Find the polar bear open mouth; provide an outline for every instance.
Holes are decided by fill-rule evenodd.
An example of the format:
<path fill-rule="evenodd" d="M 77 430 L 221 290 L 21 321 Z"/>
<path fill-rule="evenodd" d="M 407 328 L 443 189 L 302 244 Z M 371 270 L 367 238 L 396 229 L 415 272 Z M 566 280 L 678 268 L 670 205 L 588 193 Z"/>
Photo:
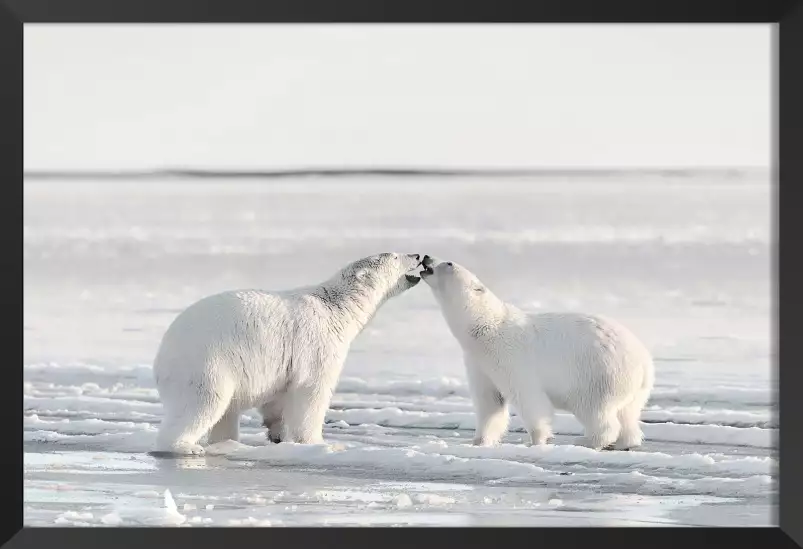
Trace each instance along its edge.
<path fill-rule="evenodd" d="M 418 262 L 418 264 L 410 271 L 405 276 L 408 282 L 412 283 L 416 283 L 421 280 L 421 276 L 427 269 L 425 266 L 424 271 L 420 272 L 415 272 L 418 268 L 422 266 L 423 260 Z"/>
<path fill-rule="evenodd" d="M 422 269 L 419 273 L 419 276 L 424 277 L 430 276 L 435 273 L 432 267 L 434 261 L 429 255 L 425 255 L 421 261 L 419 262 L 418 266 L 422 267 Z"/>

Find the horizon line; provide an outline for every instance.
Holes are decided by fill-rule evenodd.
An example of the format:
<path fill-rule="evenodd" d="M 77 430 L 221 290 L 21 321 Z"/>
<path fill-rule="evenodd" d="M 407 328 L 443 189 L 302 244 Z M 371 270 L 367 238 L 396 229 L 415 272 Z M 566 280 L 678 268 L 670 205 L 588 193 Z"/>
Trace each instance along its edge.
<path fill-rule="evenodd" d="M 694 173 L 720 173 L 730 175 L 736 175 L 751 171 L 770 170 L 770 166 L 731 166 L 641 167 L 558 167 L 486 168 L 415 167 L 399 167 L 385 166 L 363 167 L 319 167 L 272 169 L 157 168 L 147 169 L 70 169 L 24 170 L 23 178 L 40 179 L 72 179 L 125 178 L 136 179 L 165 177 L 178 178 L 284 178 L 316 176 L 321 177 L 356 176 L 401 176 L 405 177 L 428 176 L 491 176 L 506 177 L 572 175 L 619 175 L 629 173 L 665 175 L 686 175 Z"/>

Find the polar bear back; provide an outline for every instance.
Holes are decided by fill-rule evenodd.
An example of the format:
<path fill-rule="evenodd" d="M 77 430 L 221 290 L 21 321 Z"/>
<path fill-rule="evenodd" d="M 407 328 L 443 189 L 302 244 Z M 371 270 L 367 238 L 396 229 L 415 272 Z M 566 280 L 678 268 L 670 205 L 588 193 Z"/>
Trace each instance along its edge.
<path fill-rule="evenodd" d="M 557 401 L 564 401 L 578 394 L 587 394 L 590 389 L 605 392 L 610 396 L 620 393 L 624 397 L 652 384 L 652 359 L 650 353 L 637 337 L 626 327 L 614 320 L 601 316 L 567 312 L 563 313 L 543 313 L 526 315 L 530 333 L 525 355 L 530 364 L 525 367 L 534 371 L 546 392 Z"/>
<path fill-rule="evenodd" d="M 239 290 L 226 292 L 207 297 L 195 303 L 178 315 L 165 333 L 154 363 L 154 373 L 160 387 L 171 387 L 170 378 L 196 380 L 200 382 L 229 382 L 235 385 L 235 399 L 246 405 L 252 405 L 284 383 L 291 374 L 296 378 L 302 378 L 306 373 L 293 370 L 294 365 L 309 364 L 300 355 L 308 356 L 320 351 L 321 334 L 318 328 L 319 320 L 313 305 L 299 292 L 270 292 L 258 290 Z M 304 335 L 309 330 L 315 330 L 315 337 Z"/>

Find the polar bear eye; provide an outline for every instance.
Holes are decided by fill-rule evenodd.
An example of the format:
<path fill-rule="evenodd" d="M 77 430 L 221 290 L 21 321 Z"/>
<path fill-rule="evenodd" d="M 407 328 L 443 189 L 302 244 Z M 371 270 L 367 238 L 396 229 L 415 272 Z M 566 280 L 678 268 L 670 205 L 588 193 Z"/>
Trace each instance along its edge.
<path fill-rule="evenodd" d="M 450 262 L 445 263 L 447 264 L 447 266 L 451 267 L 454 265 L 452 264 L 454 263 Z"/>

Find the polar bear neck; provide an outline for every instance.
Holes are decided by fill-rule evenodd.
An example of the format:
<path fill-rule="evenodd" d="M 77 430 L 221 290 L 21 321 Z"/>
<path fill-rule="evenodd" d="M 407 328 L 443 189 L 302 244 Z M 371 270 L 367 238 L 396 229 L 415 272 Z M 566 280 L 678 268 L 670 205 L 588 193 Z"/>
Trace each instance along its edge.
<path fill-rule="evenodd" d="M 312 294 L 320 301 L 331 318 L 333 330 L 344 339 L 352 339 L 358 335 L 370 321 L 384 302 L 390 297 L 390 289 L 379 287 L 373 287 L 355 280 L 347 282 L 337 277 L 321 284 Z"/>
<path fill-rule="evenodd" d="M 496 296 L 487 287 L 483 294 L 476 297 L 469 295 L 466 301 L 453 302 L 440 296 L 442 313 L 453 335 L 459 340 L 477 340 L 494 331 L 511 315 L 511 307 Z"/>

